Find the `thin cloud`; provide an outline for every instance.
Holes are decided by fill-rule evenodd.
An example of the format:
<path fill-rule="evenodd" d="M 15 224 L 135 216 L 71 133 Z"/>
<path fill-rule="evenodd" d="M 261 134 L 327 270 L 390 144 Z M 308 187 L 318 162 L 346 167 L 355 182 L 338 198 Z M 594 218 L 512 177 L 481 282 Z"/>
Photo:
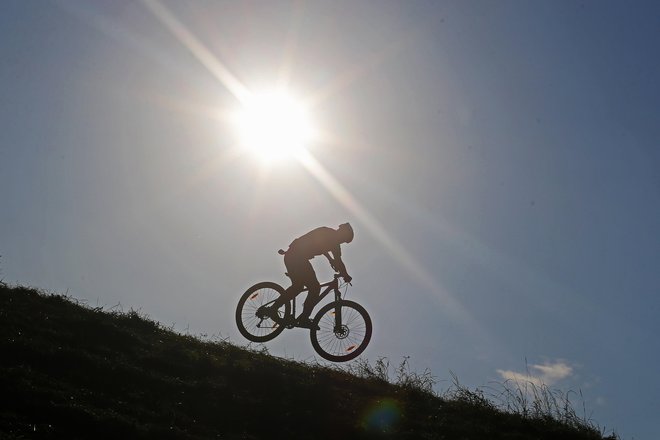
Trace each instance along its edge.
<path fill-rule="evenodd" d="M 497 372 L 503 379 L 520 383 L 530 383 L 536 386 L 551 385 L 569 377 L 573 374 L 573 367 L 562 361 L 557 362 L 531 365 L 529 370 L 523 373 L 510 370 L 504 370 L 498 369 Z"/>
<path fill-rule="evenodd" d="M 534 385 L 539 387 L 543 385 L 543 382 L 540 378 L 529 375 L 525 373 L 521 373 L 509 370 L 502 370 L 498 369 L 497 371 L 504 380 L 519 383 L 530 383 Z"/>
<path fill-rule="evenodd" d="M 563 379 L 572 375 L 573 371 L 573 368 L 565 363 L 561 362 L 557 362 L 559 363 L 540 365 L 533 365 L 532 368 L 539 371 L 542 378 L 546 379 L 547 383 L 551 382 L 553 383 Z"/>

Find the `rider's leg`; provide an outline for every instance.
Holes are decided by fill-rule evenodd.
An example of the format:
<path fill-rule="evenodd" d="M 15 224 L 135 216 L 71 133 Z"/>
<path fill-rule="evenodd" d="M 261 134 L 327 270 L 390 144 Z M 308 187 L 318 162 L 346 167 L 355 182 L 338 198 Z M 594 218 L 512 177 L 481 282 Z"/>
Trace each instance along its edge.
<path fill-rule="evenodd" d="M 304 303 L 303 310 L 300 316 L 302 318 L 309 318 L 314 308 L 318 302 L 320 291 L 320 285 L 318 282 L 314 285 L 308 286 L 308 294 L 306 299 Z"/>
<path fill-rule="evenodd" d="M 293 282 L 291 286 L 285 289 L 285 293 L 275 300 L 272 306 L 275 310 L 279 309 L 282 305 L 296 297 L 300 293 L 304 290 L 304 284 L 300 282 Z"/>
<path fill-rule="evenodd" d="M 314 308 L 318 302 L 321 287 L 315 272 L 310 262 L 306 261 L 305 269 L 303 273 L 304 277 L 304 282 L 308 289 L 307 297 L 304 303 L 303 310 L 300 316 L 302 318 L 309 318 Z"/>
<path fill-rule="evenodd" d="M 301 266 L 304 266 L 304 262 L 309 264 L 309 260 L 298 258 L 295 254 L 289 253 L 284 256 L 284 261 L 287 272 L 292 282 L 292 285 L 286 289 L 284 294 L 277 298 L 272 307 L 276 310 L 288 301 L 290 301 L 303 291 L 305 287 L 304 274 L 305 270 L 301 270 Z"/>

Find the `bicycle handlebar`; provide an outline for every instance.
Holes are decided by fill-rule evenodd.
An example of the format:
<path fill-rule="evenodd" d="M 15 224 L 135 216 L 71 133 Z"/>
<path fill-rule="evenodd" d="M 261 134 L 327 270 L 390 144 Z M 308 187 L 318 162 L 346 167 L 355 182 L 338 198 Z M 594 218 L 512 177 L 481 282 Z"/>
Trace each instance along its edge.
<path fill-rule="evenodd" d="M 331 284 L 341 278 L 343 278 L 343 275 L 338 273 L 335 273 L 333 276 L 333 280 L 328 282 L 322 283 L 321 282 L 321 286 L 327 286 Z M 349 283 L 347 284 L 351 285 L 353 284 Z"/>
<path fill-rule="evenodd" d="M 339 278 L 343 278 L 346 283 L 352 286 L 352 283 L 350 281 L 346 281 L 345 276 L 341 274 L 337 273 L 335 273 L 334 276 L 334 280 L 338 280 Z M 349 276 L 349 277 L 352 281 L 352 277 Z M 347 274 L 346 276 L 348 276 Z"/>

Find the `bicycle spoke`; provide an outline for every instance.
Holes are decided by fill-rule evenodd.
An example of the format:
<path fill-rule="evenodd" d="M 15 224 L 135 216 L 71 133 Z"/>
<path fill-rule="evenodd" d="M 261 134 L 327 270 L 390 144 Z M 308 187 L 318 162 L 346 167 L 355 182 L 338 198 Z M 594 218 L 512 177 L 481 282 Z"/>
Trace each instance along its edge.
<path fill-rule="evenodd" d="M 356 303 L 346 301 L 341 304 L 341 312 L 342 322 L 337 326 L 335 311 L 336 305 L 332 303 L 323 308 L 317 318 L 319 329 L 312 333 L 312 343 L 317 352 L 327 359 L 335 361 L 342 361 L 352 359 L 364 350 L 371 337 L 371 322 L 365 310 Z"/>
<path fill-rule="evenodd" d="M 284 327 L 270 317 L 263 316 L 263 309 L 271 304 L 284 293 L 284 289 L 280 286 L 274 283 L 265 282 L 255 285 L 245 293 L 239 302 L 236 314 L 236 318 L 239 329 L 245 337 L 254 342 L 264 342 L 273 338 L 283 331 Z M 282 318 L 286 315 L 289 307 L 287 302 L 278 311 L 278 315 Z"/>

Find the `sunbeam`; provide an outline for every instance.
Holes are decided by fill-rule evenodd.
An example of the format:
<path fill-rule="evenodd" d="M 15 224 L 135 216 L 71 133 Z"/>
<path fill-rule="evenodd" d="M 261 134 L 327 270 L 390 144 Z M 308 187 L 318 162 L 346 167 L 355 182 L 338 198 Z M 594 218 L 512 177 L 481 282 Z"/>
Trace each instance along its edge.
<path fill-rule="evenodd" d="M 423 269 L 422 265 L 389 234 L 377 219 L 370 214 L 347 189 L 318 162 L 309 152 L 305 151 L 297 157 L 300 162 L 328 191 L 336 199 L 365 225 L 370 233 L 383 245 L 421 287 L 434 294 L 434 298 L 439 299 L 452 316 L 455 316 L 475 330 L 480 328 L 478 324 L 458 301 L 429 274 Z"/>
<path fill-rule="evenodd" d="M 143 2 L 152 13 L 205 67 L 241 102 L 245 101 L 249 95 L 247 88 L 218 60 L 216 56 L 212 53 L 162 4 L 157 0 L 143 0 Z"/>
<path fill-rule="evenodd" d="M 304 5 L 301 0 L 296 0 L 293 4 L 293 12 L 291 18 L 290 25 L 284 47 L 283 59 L 280 68 L 278 80 L 278 88 L 283 89 L 288 87 L 293 67 L 293 62 L 298 43 L 298 34 L 300 21 Z"/>

